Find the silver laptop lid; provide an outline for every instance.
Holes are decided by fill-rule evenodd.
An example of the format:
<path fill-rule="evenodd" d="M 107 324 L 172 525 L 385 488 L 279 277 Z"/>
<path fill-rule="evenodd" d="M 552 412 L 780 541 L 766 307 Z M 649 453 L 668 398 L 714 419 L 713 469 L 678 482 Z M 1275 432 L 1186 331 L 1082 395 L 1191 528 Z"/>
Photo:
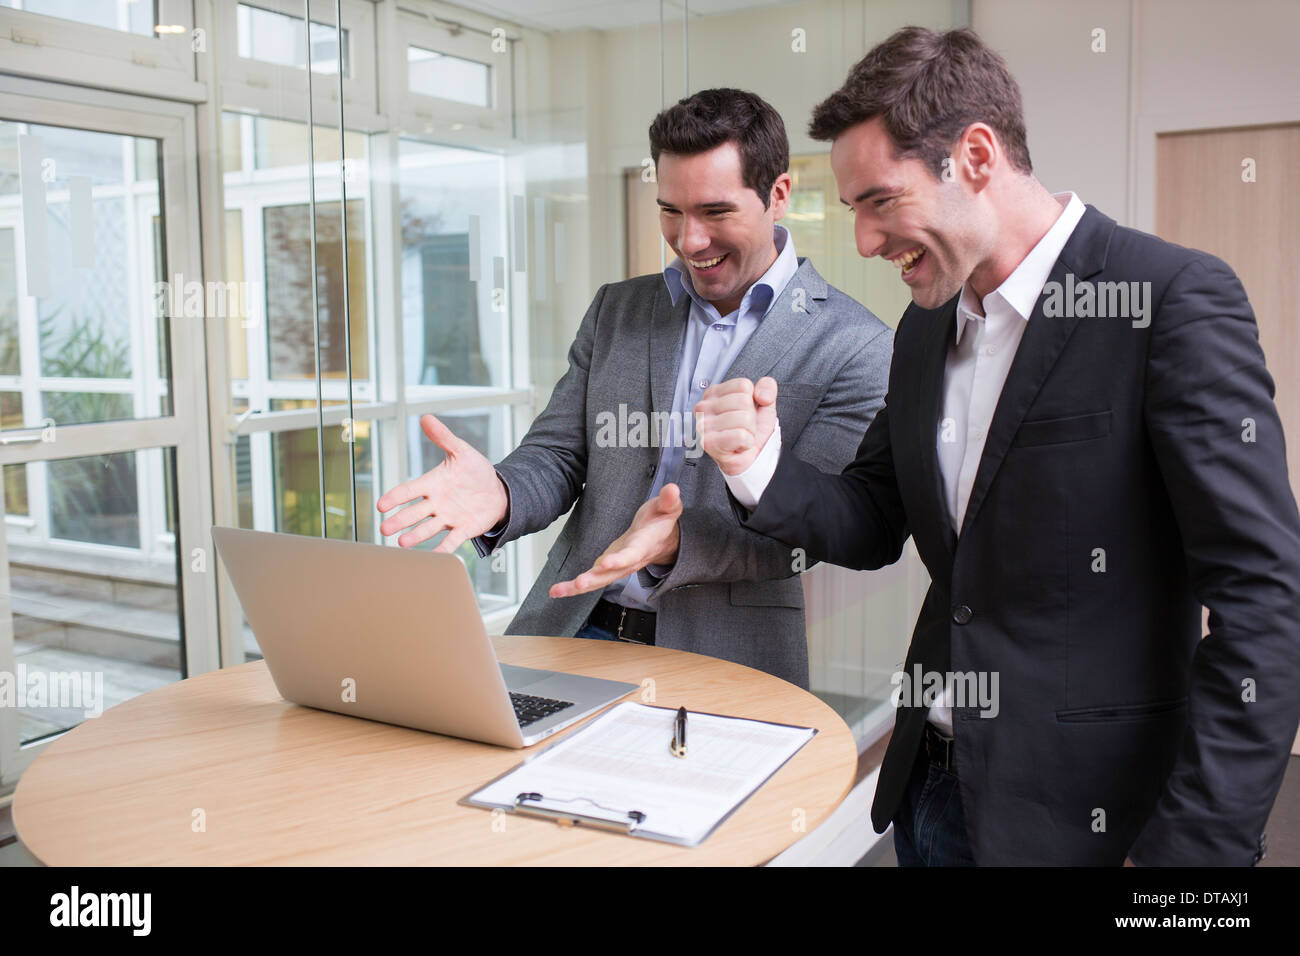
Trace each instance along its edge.
<path fill-rule="evenodd" d="M 286 534 L 214 526 L 213 537 L 276 686 L 283 698 L 310 707 L 511 747 L 522 747 L 524 742 L 497 659 L 485 631 L 466 568 L 458 556 Z"/>

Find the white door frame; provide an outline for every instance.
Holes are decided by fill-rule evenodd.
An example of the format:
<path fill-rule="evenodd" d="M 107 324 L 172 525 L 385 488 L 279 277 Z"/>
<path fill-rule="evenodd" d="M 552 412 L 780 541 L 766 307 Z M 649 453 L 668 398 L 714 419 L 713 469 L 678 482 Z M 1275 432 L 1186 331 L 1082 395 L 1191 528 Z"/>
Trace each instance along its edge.
<path fill-rule="evenodd" d="M 199 674 L 219 667 L 214 558 L 208 545 L 212 520 L 212 503 L 203 319 L 170 317 L 172 416 L 57 427 L 56 441 L 0 445 L 0 464 L 105 454 L 162 447 L 175 447 L 181 632 L 184 661 L 182 676 Z M 162 191 L 168 277 L 177 274 L 202 281 L 199 235 L 196 132 L 193 106 L 0 74 L 0 116 L 15 121 L 64 126 L 158 139 L 162 148 Z M 16 708 L 0 708 L 0 787 L 13 783 L 51 740 L 20 748 Z M 9 592 L 7 541 L 0 533 L 0 669 L 14 673 L 12 616 Z M 39 434 L 40 428 L 11 432 L 5 438 Z"/>

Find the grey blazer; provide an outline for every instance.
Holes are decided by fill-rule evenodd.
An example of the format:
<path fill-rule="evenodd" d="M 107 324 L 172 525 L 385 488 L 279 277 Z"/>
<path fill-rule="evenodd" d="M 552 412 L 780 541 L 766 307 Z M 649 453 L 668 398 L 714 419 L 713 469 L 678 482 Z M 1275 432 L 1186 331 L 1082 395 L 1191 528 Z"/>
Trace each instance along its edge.
<path fill-rule="evenodd" d="M 569 368 L 517 449 L 496 466 L 511 498 L 507 524 L 490 545 L 478 537 L 473 542 L 481 557 L 509 541 L 545 528 L 573 505 L 573 511 L 506 634 L 575 635 L 600 598 L 600 590 L 559 600 L 548 597 L 549 587 L 587 570 L 608 545 L 628 528 L 637 509 L 647 500 L 660 456 L 660 447 L 603 447 L 597 436 L 601 412 L 670 412 L 691 299 L 683 294 L 674 307 L 661 273 L 601 286 L 583 320 L 568 354 Z M 650 595 L 657 612 L 656 644 L 740 662 L 807 688 L 808 662 L 800 571 L 811 565 L 785 545 L 739 526 L 732 513 L 721 472 L 707 455 L 686 456 L 677 479 L 683 502 L 678 560 Z M 798 269 L 734 361 L 726 378 L 773 376 L 779 384 L 777 405 L 784 447 L 823 470 L 838 472 L 852 460 L 867 427 L 884 402 L 894 333 L 862 305 L 826 283 L 806 257 L 800 257 Z"/>

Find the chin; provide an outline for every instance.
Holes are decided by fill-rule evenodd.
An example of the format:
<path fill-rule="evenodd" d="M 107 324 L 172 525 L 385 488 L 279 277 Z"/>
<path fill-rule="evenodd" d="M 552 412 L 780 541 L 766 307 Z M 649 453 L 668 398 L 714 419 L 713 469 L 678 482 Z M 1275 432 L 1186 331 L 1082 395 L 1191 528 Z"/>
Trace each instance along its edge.
<path fill-rule="evenodd" d="M 950 291 L 936 285 L 922 289 L 912 289 L 912 296 L 913 302 L 920 307 L 929 310 L 937 309 L 949 300 L 960 291 L 960 285 Z"/>
<path fill-rule="evenodd" d="M 937 297 L 933 289 L 927 289 L 923 290 L 912 290 L 912 297 L 913 303 L 923 309 L 932 310 L 943 304 L 948 299 Z"/>

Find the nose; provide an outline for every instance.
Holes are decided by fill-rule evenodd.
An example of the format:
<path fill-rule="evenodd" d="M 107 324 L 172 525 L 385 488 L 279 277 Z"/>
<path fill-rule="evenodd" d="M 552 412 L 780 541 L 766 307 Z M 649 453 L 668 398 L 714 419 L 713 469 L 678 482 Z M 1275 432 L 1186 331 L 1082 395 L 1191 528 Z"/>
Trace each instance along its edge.
<path fill-rule="evenodd" d="M 866 217 L 858 216 L 855 221 L 855 238 L 858 251 L 862 258 L 871 258 L 880 254 L 883 250 L 886 240 L 885 234 Z"/>
<path fill-rule="evenodd" d="M 707 249 L 711 243 L 711 237 L 704 222 L 695 216 L 683 215 L 681 222 L 678 247 L 682 253 L 692 256 Z"/>

